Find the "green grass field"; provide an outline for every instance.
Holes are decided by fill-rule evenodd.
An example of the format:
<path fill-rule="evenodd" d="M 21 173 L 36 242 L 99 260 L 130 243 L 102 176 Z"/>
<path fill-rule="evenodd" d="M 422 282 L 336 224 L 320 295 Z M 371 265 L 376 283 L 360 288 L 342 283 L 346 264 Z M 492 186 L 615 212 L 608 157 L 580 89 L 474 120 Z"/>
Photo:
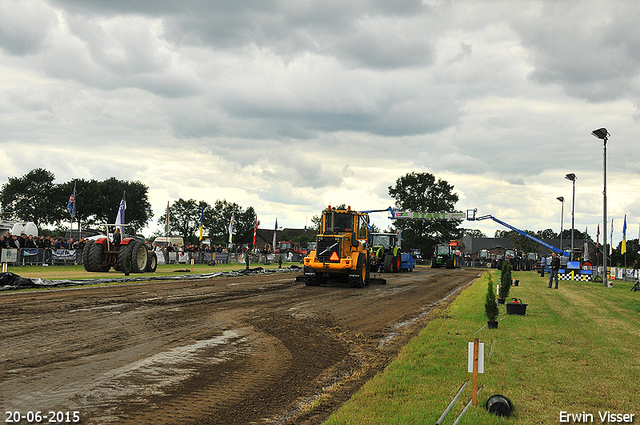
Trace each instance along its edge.
<path fill-rule="evenodd" d="M 49 280 L 81 280 L 111 278 L 116 279 L 125 277 L 123 272 L 118 272 L 112 269 L 108 272 L 104 273 L 94 272 L 87 272 L 82 265 L 58 265 L 54 266 L 20 266 L 8 267 L 8 271 L 23 277 L 32 279 L 37 278 Z M 190 274 L 202 274 L 246 269 L 246 263 L 228 263 L 209 266 L 205 264 L 194 264 L 193 270 L 191 264 L 180 264 L 158 265 L 156 272 L 152 273 L 131 273 L 129 278 L 139 278 L 153 276 L 170 276 Z M 273 263 L 266 265 L 260 263 L 252 264 L 248 267 L 253 268 L 262 267 L 266 269 L 275 269 L 279 267 L 278 263 Z M 303 267 L 298 263 L 283 263 L 281 268 L 287 268 L 294 264 Z"/>
<path fill-rule="evenodd" d="M 487 285 L 486 274 L 462 292 L 451 305 L 439 313 L 384 371 L 371 380 L 348 402 L 327 420 L 324 424 L 435 424 L 464 382 L 470 382 L 443 424 L 452 424 L 471 398 L 471 374 L 467 372 L 468 343 L 476 337 L 485 344 L 485 373 L 479 376 L 478 407 L 471 407 L 460 420 L 459 424 L 558 424 L 561 412 L 593 415 L 593 423 L 602 423 L 598 414 L 607 412 L 633 414 L 633 424 L 640 422 L 640 292 L 631 292 L 632 283 L 615 281 L 614 288 L 604 288 L 601 283 L 561 281 L 559 290 L 547 289 L 547 281 L 534 272 L 516 272 L 512 275 L 521 282 L 512 288 L 510 297 L 516 297 L 528 304 L 525 316 L 506 315 L 505 305 L 500 305 L 499 329 L 487 329 L 484 305 Z M 488 414 L 484 407 L 487 399 L 493 394 L 502 394 L 513 402 L 513 410 L 509 419 Z M 499 282 L 499 272 L 492 270 L 492 282 Z"/>

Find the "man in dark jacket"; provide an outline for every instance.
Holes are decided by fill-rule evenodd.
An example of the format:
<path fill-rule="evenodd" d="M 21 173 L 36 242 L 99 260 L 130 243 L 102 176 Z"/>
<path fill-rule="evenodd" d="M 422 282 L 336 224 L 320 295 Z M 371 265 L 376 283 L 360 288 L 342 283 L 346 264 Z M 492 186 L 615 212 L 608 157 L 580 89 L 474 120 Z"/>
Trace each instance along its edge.
<path fill-rule="evenodd" d="M 560 264 L 560 259 L 558 258 L 556 253 L 554 252 L 552 255 L 552 259 L 550 265 L 551 269 L 548 288 L 552 288 L 552 282 L 554 278 L 555 280 L 555 289 L 558 289 L 558 279 L 559 281 L 558 275 Z"/>

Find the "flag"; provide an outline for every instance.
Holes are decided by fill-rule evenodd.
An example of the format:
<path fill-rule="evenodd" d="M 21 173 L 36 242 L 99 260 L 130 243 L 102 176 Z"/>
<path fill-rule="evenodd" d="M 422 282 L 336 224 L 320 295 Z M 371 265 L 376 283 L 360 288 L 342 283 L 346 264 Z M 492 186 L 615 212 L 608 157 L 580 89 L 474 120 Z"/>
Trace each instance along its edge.
<path fill-rule="evenodd" d="M 200 225 L 199 232 L 200 230 L 199 237 L 200 242 L 203 238 L 203 221 L 204 211 L 204 207 L 203 205 L 201 212 L 200 223 Z"/>
<path fill-rule="evenodd" d="M 584 252 L 583 257 L 584 261 L 588 261 L 589 260 L 588 243 L 588 227 L 585 228 L 584 248 Z"/>
<path fill-rule="evenodd" d="M 68 202 L 67 208 L 72 218 L 75 218 L 76 214 L 76 186 L 74 182 L 74 188 Z"/>
<path fill-rule="evenodd" d="M 234 215 L 232 212 L 232 214 L 228 228 L 229 234 L 229 241 L 230 245 L 232 243 L 232 239 L 234 223 Z"/>
<path fill-rule="evenodd" d="M 626 232 L 627 226 L 626 219 L 626 215 L 625 213 L 623 226 L 622 233 L 621 252 L 621 253 L 623 256 L 626 252 Z"/>
<path fill-rule="evenodd" d="M 614 225 L 614 220 L 612 217 L 611 224 L 611 234 L 609 248 L 610 246 L 610 254 L 611 256 L 613 252 L 612 247 L 613 243 Z"/>
<path fill-rule="evenodd" d="M 166 213 L 165 224 L 165 235 L 168 234 L 169 230 L 169 200 L 167 203 Z"/>
<path fill-rule="evenodd" d="M 596 243 L 596 248 L 599 249 L 599 237 L 600 233 L 599 224 L 597 226 Z M 639 233 L 640 235 L 640 231 L 639 229 Z"/>
<path fill-rule="evenodd" d="M 277 217 L 275 223 L 273 238 L 273 240 L 272 247 L 274 251 L 276 247 L 276 234 L 278 225 L 277 224 Z"/>
<path fill-rule="evenodd" d="M 253 240 L 253 246 L 255 247 L 256 236 L 258 227 L 258 225 L 257 214 L 255 217 L 254 227 Z"/>
<path fill-rule="evenodd" d="M 123 196 L 121 201 L 119 207 L 116 219 L 115 224 L 119 224 L 121 225 L 125 224 L 125 220 L 126 200 L 125 194 L 123 191 Z"/>

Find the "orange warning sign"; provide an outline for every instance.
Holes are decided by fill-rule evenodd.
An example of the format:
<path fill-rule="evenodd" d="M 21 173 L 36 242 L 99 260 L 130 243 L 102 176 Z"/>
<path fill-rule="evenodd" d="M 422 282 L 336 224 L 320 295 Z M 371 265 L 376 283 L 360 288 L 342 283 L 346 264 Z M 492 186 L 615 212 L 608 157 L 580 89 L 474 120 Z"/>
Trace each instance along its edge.
<path fill-rule="evenodd" d="M 330 261 L 339 261 L 340 258 L 339 257 L 337 253 L 337 252 L 334 251 L 331 255 L 330 257 Z"/>

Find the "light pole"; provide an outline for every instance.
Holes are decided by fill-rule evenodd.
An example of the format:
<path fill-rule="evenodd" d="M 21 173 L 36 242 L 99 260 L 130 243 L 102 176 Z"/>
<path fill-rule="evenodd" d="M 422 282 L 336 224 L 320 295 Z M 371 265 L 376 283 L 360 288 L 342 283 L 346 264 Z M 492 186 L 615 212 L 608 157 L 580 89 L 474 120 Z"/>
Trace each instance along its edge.
<path fill-rule="evenodd" d="M 561 197 L 557 197 L 557 201 L 558 200 L 562 203 L 561 214 L 561 220 L 560 239 L 560 246 L 559 248 L 564 251 L 562 241 L 563 226 L 564 208 L 564 202 L 565 200 L 563 196 L 559 196 Z"/>
<path fill-rule="evenodd" d="M 607 239 L 607 227 L 607 206 L 606 183 L 606 146 L 609 134 L 606 128 L 602 128 L 592 131 L 592 135 L 602 140 L 603 140 L 603 261 L 604 279 L 603 277 L 604 286 L 608 286 L 607 275 L 607 255 L 606 251 Z"/>
<path fill-rule="evenodd" d="M 574 222 L 575 200 L 575 181 L 577 178 L 575 174 L 574 173 L 570 173 L 565 176 L 566 179 L 572 181 L 573 187 L 572 213 L 572 218 L 571 241 L 571 247 L 570 260 L 573 260 L 574 250 Z"/>

